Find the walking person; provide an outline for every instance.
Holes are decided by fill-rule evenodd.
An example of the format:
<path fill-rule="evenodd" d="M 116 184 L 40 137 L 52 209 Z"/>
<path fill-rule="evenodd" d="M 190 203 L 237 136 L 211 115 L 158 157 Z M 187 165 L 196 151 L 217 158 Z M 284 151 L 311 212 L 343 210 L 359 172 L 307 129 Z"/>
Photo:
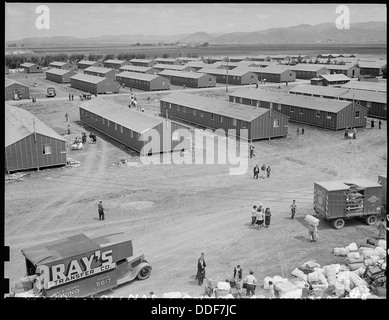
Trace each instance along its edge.
<path fill-rule="evenodd" d="M 85 144 L 87 139 L 86 135 L 83 131 L 82 136 L 82 143 Z"/>
<path fill-rule="evenodd" d="M 378 239 L 385 239 L 386 233 L 386 222 L 384 218 L 382 218 L 377 227 L 378 229 Z"/>
<path fill-rule="evenodd" d="M 250 154 L 250 158 L 255 157 L 255 155 L 254 151 L 255 147 L 254 146 L 250 144 L 249 149 Z"/>
<path fill-rule="evenodd" d="M 264 163 L 261 168 L 261 177 L 264 179 L 266 176 L 266 166 Z"/>
<path fill-rule="evenodd" d="M 271 217 L 271 213 L 270 208 L 266 208 L 265 213 L 265 228 L 268 228 L 270 225 Z"/>
<path fill-rule="evenodd" d="M 297 129 L 296 132 L 297 130 L 297 135 L 299 135 L 299 128 L 297 128 Z"/>
<path fill-rule="evenodd" d="M 371 121 L 371 128 L 375 128 L 374 127 L 375 122 L 373 118 Z"/>
<path fill-rule="evenodd" d="M 294 199 L 293 201 L 290 207 L 291 207 L 291 218 L 293 221 L 296 211 L 297 207 L 296 202 Z"/>
<path fill-rule="evenodd" d="M 74 97 L 72 93 L 71 98 L 71 100 L 74 101 Z"/>
<path fill-rule="evenodd" d="M 304 134 L 305 128 L 304 130 L 304 126 L 303 128 L 302 126 L 301 133 Z"/>
<path fill-rule="evenodd" d="M 251 218 L 252 216 L 251 226 L 252 228 L 255 224 L 256 220 L 257 207 L 255 204 L 252 209 L 252 213 Z"/>
<path fill-rule="evenodd" d="M 68 113 L 66 113 L 65 116 L 65 122 L 68 122 Z"/>
<path fill-rule="evenodd" d="M 246 285 L 246 295 L 251 297 L 251 296 L 255 294 L 255 291 L 257 283 L 257 279 L 253 275 L 254 271 L 252 270 L 250 270 L 250 274 L 245 277 L 244 282 Z"/>
<path fill-rule="evenodd" d="M 201 286 L 205 277 L 205 270 L 206 264 L 204 258 L 204 252 L 202 252 L 201 255 L 198 260 L 197 269 L 197 274 L 196 278 L 198 281 L 199 286 Z"/>
<path fill-rule="evenodd" d="M 254 179 L 258 179 L 258 177 L 260 170 L 258 164 L 254 167 L 253 171 L 254 175 Z"/>
<path fill-rule="evenodd" d="M 102 200 L 99 200 L 98 207 L 99 220 L 104 220 L 105 218 L 105 210 L 102 203 Z"/>
<path fill-rule="evenodd" d="M 259 226 L 258 227 L 258 229 L 261 229 L 263 227 L 264 219 L 264 214 L 262 206 L 261 207 L 261 204 L 259 208 L 257 208 L 256 219 L 255 225 Z"/>
<path fill-rule="evenodd" d="M 71 94 L 69 94 L 69 101 L 71 101 Z"/>
<path fill-rule="evenodd" d="M 310 242 L 316 242 L 317 225 L 311 224 L 311 222 L 308 226 Z"/>
<path fill-rule="evenodd" d="M 381 128 L 382 123 L 380 119 L 378 123 L 378 128 L 381 129 Z"/>
<path fill-rule="evenodd" d="M 270 177 L 271 168 L 270 165 L 266 168 L 267 178 L 271 178 Z"/>
<path fill-rule="evenodd" d="M 70 125 L 68 125 L 67 129 L 69 136 L 71 134 Z"/>

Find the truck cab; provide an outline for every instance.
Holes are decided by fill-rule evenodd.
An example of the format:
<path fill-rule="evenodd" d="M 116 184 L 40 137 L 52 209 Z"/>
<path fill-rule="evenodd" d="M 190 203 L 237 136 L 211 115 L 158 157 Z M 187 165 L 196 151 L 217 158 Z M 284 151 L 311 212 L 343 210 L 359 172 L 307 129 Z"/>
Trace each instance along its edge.
<path fill-rule="evenodd" d="M 54 87 L 48 87 L 47 90 L 47 95 L 45 96 L 50 97 L 55 97 L 56 95 L 56 91 Z"/>
<path fill-rule="evenodd" d="M 26 275 L 16 284 L 11 296 L 22 297 L 42 296 L 47 297 L 87 297 L 106 290 L 131 281 L 135 279 L 144 280 L 150 276 L 152 267 L 146 259 L 143 253 L 134 254 L 131 237 L 120 231 L 101 231 L 91 235 L 79 234 L 62 239 L 23 249 L 22 250 L 26 263 Z"/>

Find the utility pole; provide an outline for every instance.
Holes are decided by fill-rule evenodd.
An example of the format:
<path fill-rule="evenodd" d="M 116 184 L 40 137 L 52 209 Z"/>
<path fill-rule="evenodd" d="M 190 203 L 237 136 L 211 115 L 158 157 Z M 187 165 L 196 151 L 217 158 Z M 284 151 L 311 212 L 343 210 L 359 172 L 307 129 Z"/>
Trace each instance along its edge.
<path fill-rule="evenodd" d="M 228 66 L 228 62 L 229 58 L 227 56 L 227 63 L 226 78 L 226 92 L 228 92 L 228 69 L 229 71 Z"/>

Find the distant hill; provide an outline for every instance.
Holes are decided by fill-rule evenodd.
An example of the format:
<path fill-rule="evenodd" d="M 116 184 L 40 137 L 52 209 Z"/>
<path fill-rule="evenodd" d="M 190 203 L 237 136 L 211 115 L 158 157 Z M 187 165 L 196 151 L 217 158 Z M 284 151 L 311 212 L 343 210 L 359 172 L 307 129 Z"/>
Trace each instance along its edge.
<path fill-rule="evenodd" d="M 209 44 L 246 44 L 269 43 L 285 43 L 324 42 L 328 41 L 339 42 L 358 42 L 381 41 L 386 42 L 386 22 L 370 22 L 366 23 L 355 23 L 350 25 L 350 29 L 337 30 L 335 23 L 325 23 L 313 26 L 305 24 L 284 28 L 275 28 L 254 32 L 239 32 L 229 33 L 209 40 Z"/>
<path fill-rule="evenodd" d="M 201 43 L 208 42 L 215 37 L 205 32 L 198 32 L 193 34 L 192 34 L 180 40 L 179 41 L 179 42 L 184 44 L 191 43 L 198 43 L 203 42 Z"/>
<path fill-rule="evenodd" d="M 20 47 L 22 43 L 26 47 L 87 45 L 120 44 L 153 43 L 165 42 L 163 43 L 193 43 L 208 42 L 211 44 L 249 44 L 272 43 L 304 43 L 327 42 L 386 42 L 386 22 L 351 23 L 350 29 L 338 30 L 333 22 L 314 25 L 303 24 L 284 28 L 274 28 L 253 32 L 236 32 L 224 34 L 198 32 L 191 34 L 177 34 L 164 36 L 156 35 L 144 35 L 140 34 L 130 35 L 108 35 L 86 38 L 80 38 L 68 36 L 42 37 L 28 38 L 16 41 L 6 41 L 6 45 L 12 44 L 16 44 Z"/>

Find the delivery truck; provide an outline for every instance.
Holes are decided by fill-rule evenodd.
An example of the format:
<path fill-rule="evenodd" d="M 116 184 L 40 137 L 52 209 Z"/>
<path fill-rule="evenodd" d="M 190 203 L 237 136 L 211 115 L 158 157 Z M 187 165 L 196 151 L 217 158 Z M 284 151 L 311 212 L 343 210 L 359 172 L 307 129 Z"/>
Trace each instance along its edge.
<path fill-rule="evenodd" d="M 343 228 L 347 219 L 360 217 L 364 219 L 367 224 L 374 225 L 377 220 L 377 215 L 381 214 L 382 196 L 382 185 L 375 181 L 357 179 L 346 181 L 336 181 L 314 182 L 314 199 L 313 208 L 317 215 L 325 220 L 332 222 L 333 226 L 337 229 Z"/>
<path fill-rule="evenodd" d="M 47 297 L 88 297 L 136 279 L 145 280 L 150 276 L 152 267 L 146 259 L 143 253 L 134 254 L 131 237 L 120 231 L 113 230 L 109 231 L 101 231 L 90 235 L 80 234 L 22 249 L 21 251 L 25 259 L 26 269 L 26 274 L 11 292 L 11 296 L 22 297 L 42 296 Z"/>

